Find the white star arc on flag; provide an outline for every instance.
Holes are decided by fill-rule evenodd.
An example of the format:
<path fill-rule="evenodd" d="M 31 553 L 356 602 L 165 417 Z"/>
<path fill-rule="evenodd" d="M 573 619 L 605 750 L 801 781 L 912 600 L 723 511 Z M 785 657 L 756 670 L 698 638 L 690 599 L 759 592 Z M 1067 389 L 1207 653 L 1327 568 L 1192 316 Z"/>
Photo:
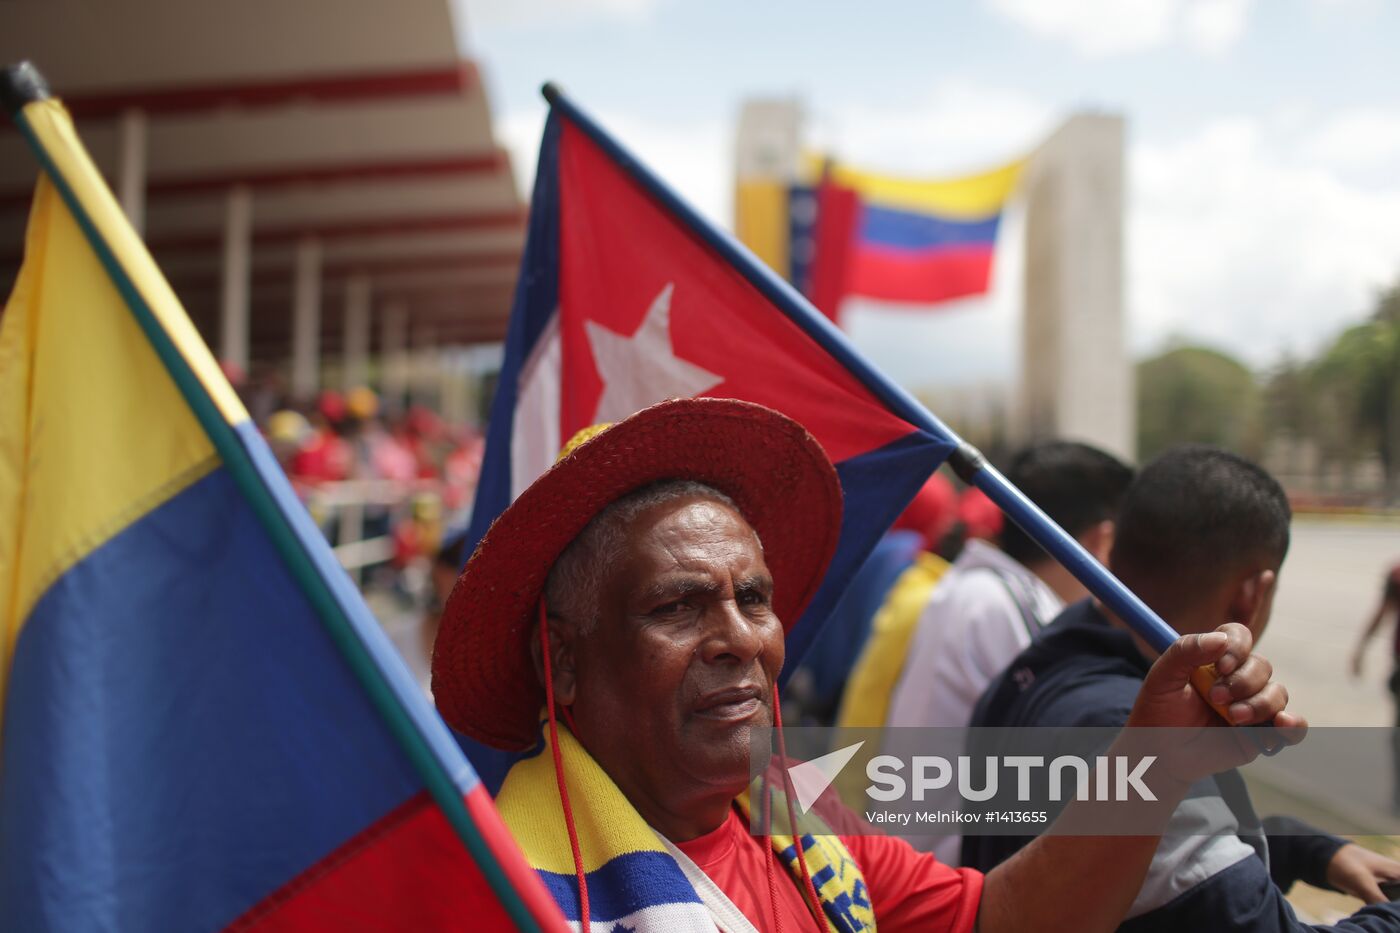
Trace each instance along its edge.
<path fill-rule="evenodd" d="M 670 398 L 687 398 L 706 392 L 724 381 L 722 377 L 675 355 L 670 332 L 670 305 L 675 283 L 667 283 L 652 303 L 639 327 L 630 337 L 621 335 L 591 320 L 585 321 L 585 330 L 604 389 L 591 423 L 616 422 L 652 404 Z"/>

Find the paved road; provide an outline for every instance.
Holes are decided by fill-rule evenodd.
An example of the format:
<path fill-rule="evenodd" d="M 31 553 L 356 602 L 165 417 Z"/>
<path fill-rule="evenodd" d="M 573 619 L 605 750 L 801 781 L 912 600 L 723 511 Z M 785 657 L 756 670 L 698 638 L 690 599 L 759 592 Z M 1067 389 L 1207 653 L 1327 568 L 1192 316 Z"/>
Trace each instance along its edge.
<path fill-rule="evenodd" d="M 1274 663 L 1277 678 L 1288 686 L 1292 698 L 1290 707 L 1306 715 L 1313 724 L 1335 726 L 1392 726 L 1394 713 L 1384 686 L 1389 673 L 1389 633 L 1373 640 L 1362 680 L 1352 679 L 1347 665 L 1359 633 L 1379 599 L 1384 571 L 1400 559 L 1400 523 L 1356 520 L 1324 520 L 1303 518 L 1294 522 L 1291 549 L 1282 572 L 1272 620 L 1260 650 Z"/>

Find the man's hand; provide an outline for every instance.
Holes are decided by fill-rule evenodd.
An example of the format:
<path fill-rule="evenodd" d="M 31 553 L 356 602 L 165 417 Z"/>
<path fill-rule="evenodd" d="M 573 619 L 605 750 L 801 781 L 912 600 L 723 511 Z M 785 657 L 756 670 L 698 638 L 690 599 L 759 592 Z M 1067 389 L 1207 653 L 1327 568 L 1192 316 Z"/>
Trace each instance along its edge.
<path fill-rule="evenodd" d="M 1302 717 L 1283 711 L 1289 698 L 1284 686 L 1271 681 L 1272 665 L 1265 659 L 1252 653 L 1252 634 L 1246 626 L 1229 622 L 1213 632 L 1185 636 L 1177 640 L 1154 663 L 1141 688 L 1127 725 L 1133 727 L 1212 728 L 1226 724 L 1190 684 L 1195 669 L 1213 663 L 1218 676 L 1210 691 L 1211 701 L 1226 707 L 1232 724 L 1241 726 L 1273 722 L 1281 738 L 1289 745 L 1301 741 L 1308 725 Z M 1186 785 L 1211 774 L 1247 763 L 1259 754 L 1259 748 L 1241 733 L 1224 742 L 1221 733 L 1210 733 L 1200 742 L 1188 742 L 1167 768 Z"/>
<path fill-rule="evenodd" d="M 1358 648 L 1354 653 L 1351 659 L 1350 668 L 1352 676 L 1358 678 L 1362 676 L 1364 663 L 1364 649 Z"/>
<path fill-rule="evenodd" d="M 1400 863 L 1353 843 L 1348 843 L 1337 850 L 1328 864 L 1326 875 L 1327 882 L 1338 890 L 1356 897 L 1369 904 L 1384 903 L 1389 900 L 1382 892 L 1379 885 L 1384 882 L 1400 881 Z"/>

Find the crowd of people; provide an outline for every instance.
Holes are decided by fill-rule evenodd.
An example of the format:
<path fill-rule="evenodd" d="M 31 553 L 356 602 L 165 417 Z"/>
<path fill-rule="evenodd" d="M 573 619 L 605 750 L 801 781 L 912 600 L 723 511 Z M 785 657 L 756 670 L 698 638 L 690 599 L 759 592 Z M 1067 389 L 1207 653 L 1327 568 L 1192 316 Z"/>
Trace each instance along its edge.
<path fill-rule="evenodd" d="M 842 672 L 822 671 L 829 655 L 817 650 L 805 661 L 786 696 L 789 712 L 806 722 L 850 728 L 891 727 L 1121 727 L 1127 723 L 1152 659 L 1126 629 L 1063 568 L 1013 524 L 977 536 L 961 525 L 950 483 L 936 475 L 863 568 L 852 591 L 878 593 L 839 605 L 831 626 L 864 647 Z M 1289 538 L 1290 506 L 1282 487 L 1261 467 L 1220 449 L 1191 445 L 1170 449 L 1139 472 L 1103 451 L 1075 442 L 1047 442 L 1024 448 L 1010 460 L 1005 475 L 1087 550 L 1183 633 L 1206 633 L 1231 620 L 1245 623 L 1257 642 L 1266 629 Z M 1286 817 L 1257 818 L 1239 773 L 1230 771 L 1204 778 L 1174 815 L 1123 928 L 1137 931 L 1194 929 L 1267 931 L 1312 929 L 1297 921 L 1283 897 L 1296 880 L 1353 894 L 1370 904 L 1387 902 L 1380 885 L 1400 880 L 1400 864 Z M 1028 843 L 1030 836 L 911 835 L 910 844 L 932 852 L 944 863 L 990 871 Z M 1399 567 L 1386 578 L 1383 596 L 1352 662 L 1358 674 L 1364 645 L 1400 607 Z M 924 796 L 930 808 L 960 806 L 956 787 L 946 786 Z M 1391 929 L 1365 910 L 1335 929 Z M 836 785 L 847 800 L 859 799 L 865 776 L 857 768 L 852 780 Z M 901 529 L 912 525 L 951 531 L 913 541 Z M 898 551 L 893 571 L 880 557 Z"/>
<path fill-rule="evenodd" d="M 384 571 L 376 581 L 427 606 L 439 605 L 440 595 L 431 580 L 431 564 L 469 515 L 481 467 L 484 439 L 475 424 L 450 424 L 430 408 L 420 404 L 386 407 L 373 390 L 360 386 L 344 392 L 325 390 L 310 404 L 292 404 L 280 395 L 269 397 L 266 388 L 250 393 L 250 408 L 261 413 L 258 424 L 293 487 L 333 545 L 354 544 L 345 534 L 345 510 L 356 510 L 355 540 L 382 539 L 393 544 L 361 565 Z"/>
<path fill-rule="evenodd" d="M 448 723 L 477 742 L 524 756 L 510 769 L 496 803 L 567 919 L 580 929 L 864 930 L 1166 930 L 1308 931 L 1282 895 L 1299 879 L 1353 894 L 1367 904 L 1335 929 L 1365 931 L 1400 929 L 1400 905 L 1387 902 L 1382 886 L 1400 880 L 1400 863 L 1296 822 L 1258 821 L 1236 767 L 1260 751 L 1245 742 L 1229 743 L 1229 761 L 1172 757 L 1168 785 L 1148 808 L 1150 830 L 1129 835 L 903 839 L 860 831 L 852 810 L 821 808 L 822 833 L 782 816 L 793 792 L 777 766 L 751 784 L 749 729 L 789 721 L 850 725 L 1202 727 L 1272 723 L 1282 741 L 1298 742 L 1307 728 L 1253 646 L 1264 633 L 1288 541 L 1289 505 L 1277 483 L 1256 465 L 1212 447 L 1176 448 L 1139 471 L 1083 444 L 1056 442 L 1029 447 L 1007 463 L 1011 480 L 1184 635 L 1160 656 L 1146 647 L 1018 529 L 999 523 L 990 503 L 935 476 L 866 562 L 780 698 L 786 632 L 823 576 L 841 521 L 842 497 L 832 464 L 801 427 L 769 409 L 721 399 L 664 402 L 583 439 L 503 512 L 472 556 L 447 601 L 433 658 L 433 697 Z M 1075 826 L 1096 804 L 1076 798 L 1054 812 Z M 1212 679 L 1200 696 L 1190 685 L 1213 663 Z"/>

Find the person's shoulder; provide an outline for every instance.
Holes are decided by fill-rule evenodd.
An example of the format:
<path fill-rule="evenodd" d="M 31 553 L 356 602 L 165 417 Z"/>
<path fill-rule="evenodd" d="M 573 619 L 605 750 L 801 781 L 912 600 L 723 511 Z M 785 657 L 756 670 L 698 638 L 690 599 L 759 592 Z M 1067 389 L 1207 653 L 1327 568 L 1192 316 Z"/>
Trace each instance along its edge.
<path fill-rule="evenodd" d="M 941 579 L 932 594 L 927 611 L 931 615 L 949 620 L 946 624 L 967 627 L 975 623 L 976 618 L 991 615 L 1011 615 L 1017 612 L 1016 603 L 1006 586 L 992 569 L 979 565 L 960 568 L 955 564 Z"/>
<path fill-rule="evenodd" d="M 980 726 L 1121 726 L 1127 719 L 1141 686 L 1142 674 L 1127 660 L 1098 644 L 1101 633 L 1091 626 L 1084 604 L 1074 604 L 1046 629 L 1041 638 L 1023 650 L 989 686 L 979 703 L 972 724 Z"/>
<path fill-rule="evenodd" d="M 1206 929 L 1228 931 L 1284 931 L 1293 929 L 1291 915 L 1261 860 L 1232 836 L 1217 840 L 1198 840 L 1197 862 L 1176 866 L 1178 871 L 1167 871 L 1161 861 L 1160 849 L 1127 919 L 1119 929 L 1120 933 L 1163 933 L 1191 929 Z"/>

